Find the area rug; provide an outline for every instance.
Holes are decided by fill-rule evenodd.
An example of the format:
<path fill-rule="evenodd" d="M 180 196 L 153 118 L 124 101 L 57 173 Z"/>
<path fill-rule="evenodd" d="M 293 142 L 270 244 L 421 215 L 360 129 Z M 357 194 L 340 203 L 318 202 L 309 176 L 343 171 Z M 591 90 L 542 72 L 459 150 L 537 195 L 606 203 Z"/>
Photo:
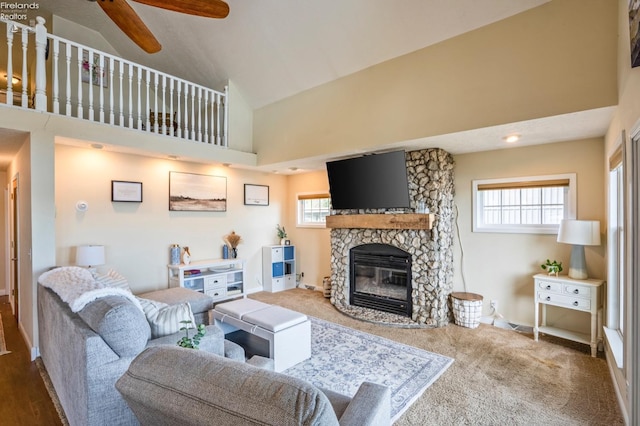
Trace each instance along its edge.
<path fill-rule="evenodd" d="M 399 343 L 374 335 L 316 318 L 311 317 L 311 358 L 284 371 L 285 374 L 305 380 L 316 386 L 329 389 L 346 395 L 353 396 L 362 382 L 367 381 L 385 385 L 391 389 L 391 411 L 392 421 L 397 420 L 424 391 L 455 361 L 451 358 Z"/>
<path fill-rule="evenodd" d="M 4 336 L 4 332 L 2 320 L 2 316 L 0 314 L 0 356 L 3 355 L 11 353 L 10 351 L 7 351 L 6 344 Z"/>

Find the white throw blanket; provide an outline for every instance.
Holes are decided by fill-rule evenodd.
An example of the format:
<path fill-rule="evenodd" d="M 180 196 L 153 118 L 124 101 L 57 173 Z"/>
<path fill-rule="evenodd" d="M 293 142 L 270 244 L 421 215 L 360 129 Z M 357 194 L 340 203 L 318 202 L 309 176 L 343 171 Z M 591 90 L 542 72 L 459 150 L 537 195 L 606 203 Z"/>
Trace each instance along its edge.
<path fill-rule="evenodd" d="M 132 293 L 124 289 L 104 286 L 103 284 L 96 282 L 91 273 L 87 270 L 83 268 L 72 266 L 53 269 L 43 274 L 39 277 L 38 282 L 45 287 L 49 288 L 55 292 L 62 300 L 68 304 L 73 313 L 81 310 L 89 303 L 99 298 L 116 295 L 124 297 L 130 300 L 142 311 L 140 303 Z"/>

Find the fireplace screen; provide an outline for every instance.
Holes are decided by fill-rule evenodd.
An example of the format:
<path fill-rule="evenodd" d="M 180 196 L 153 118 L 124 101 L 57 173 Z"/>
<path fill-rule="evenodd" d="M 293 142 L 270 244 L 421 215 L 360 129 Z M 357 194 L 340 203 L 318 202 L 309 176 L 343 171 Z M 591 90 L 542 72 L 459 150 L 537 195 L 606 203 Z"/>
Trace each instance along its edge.
<path fill-rule="evenodd" d="M 351 249 L 350 256 L 350 279 L 350 301 L 352 305 L 365 307 L 407 316 L 411 317 L 411 258 L 410 254 L 396 247 L 384 244 L 365 244 Z"/>

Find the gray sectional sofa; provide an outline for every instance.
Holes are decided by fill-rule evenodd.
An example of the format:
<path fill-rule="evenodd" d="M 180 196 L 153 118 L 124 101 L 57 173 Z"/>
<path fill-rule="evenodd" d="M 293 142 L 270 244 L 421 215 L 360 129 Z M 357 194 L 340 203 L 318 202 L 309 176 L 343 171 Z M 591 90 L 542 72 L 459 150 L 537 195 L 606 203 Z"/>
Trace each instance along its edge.
<path fill-rule="evenodd" d="M 137 420 L 114 386 L 115 382 L 127 369 L 131 361 L 147 347 L 165 344 L 175 347 L 183 332 L 151 340 L 150 327 L 145 316 L 140 309 L 128 299 L 120 296 L 107 296 L 94 300 L 76 313 L 51 289 L 38 285 L 39 346 L 40 354 L 70 425 L 121 425 L 138 424 Z M 244 350 L 231 342 L 225 341 L 223 332 L 217 326 L 209 325 L 200 346 L 201 350 L 220 355 L 226 355 L 244 361 Z"/>
<path fill-rule="evenodd" d="M 165 425 L 292 425 L 352 425 L 390 425 L 390 390 L 385 386 L 366 382 L 362 384 L 353 398 L 318 388 L 305 381 L 280 373 L 254 367 L 248 364 L 198 351 L 169 346 L 146 348 L 131 364 L 126 373 L 116 382 L 116 388 L 122 394 L 142 425 L 158 426 Z"/>

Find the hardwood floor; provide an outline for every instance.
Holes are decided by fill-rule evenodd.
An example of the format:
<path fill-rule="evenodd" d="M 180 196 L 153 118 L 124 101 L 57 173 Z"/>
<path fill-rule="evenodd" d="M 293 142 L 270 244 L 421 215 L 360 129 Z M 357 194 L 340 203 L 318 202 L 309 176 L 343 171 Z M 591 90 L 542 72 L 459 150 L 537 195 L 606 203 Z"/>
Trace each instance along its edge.
<path fill-rule="evenodd" d="M 0 425 L 61 425 L 62 423 L 46 389 L 35 362 L 30 362 L 30 352 L 19 331 L 8 300 L 8 296 L 0 296 L 0 307 L 7 350 L 12 353 L 0 356 Z"/>

